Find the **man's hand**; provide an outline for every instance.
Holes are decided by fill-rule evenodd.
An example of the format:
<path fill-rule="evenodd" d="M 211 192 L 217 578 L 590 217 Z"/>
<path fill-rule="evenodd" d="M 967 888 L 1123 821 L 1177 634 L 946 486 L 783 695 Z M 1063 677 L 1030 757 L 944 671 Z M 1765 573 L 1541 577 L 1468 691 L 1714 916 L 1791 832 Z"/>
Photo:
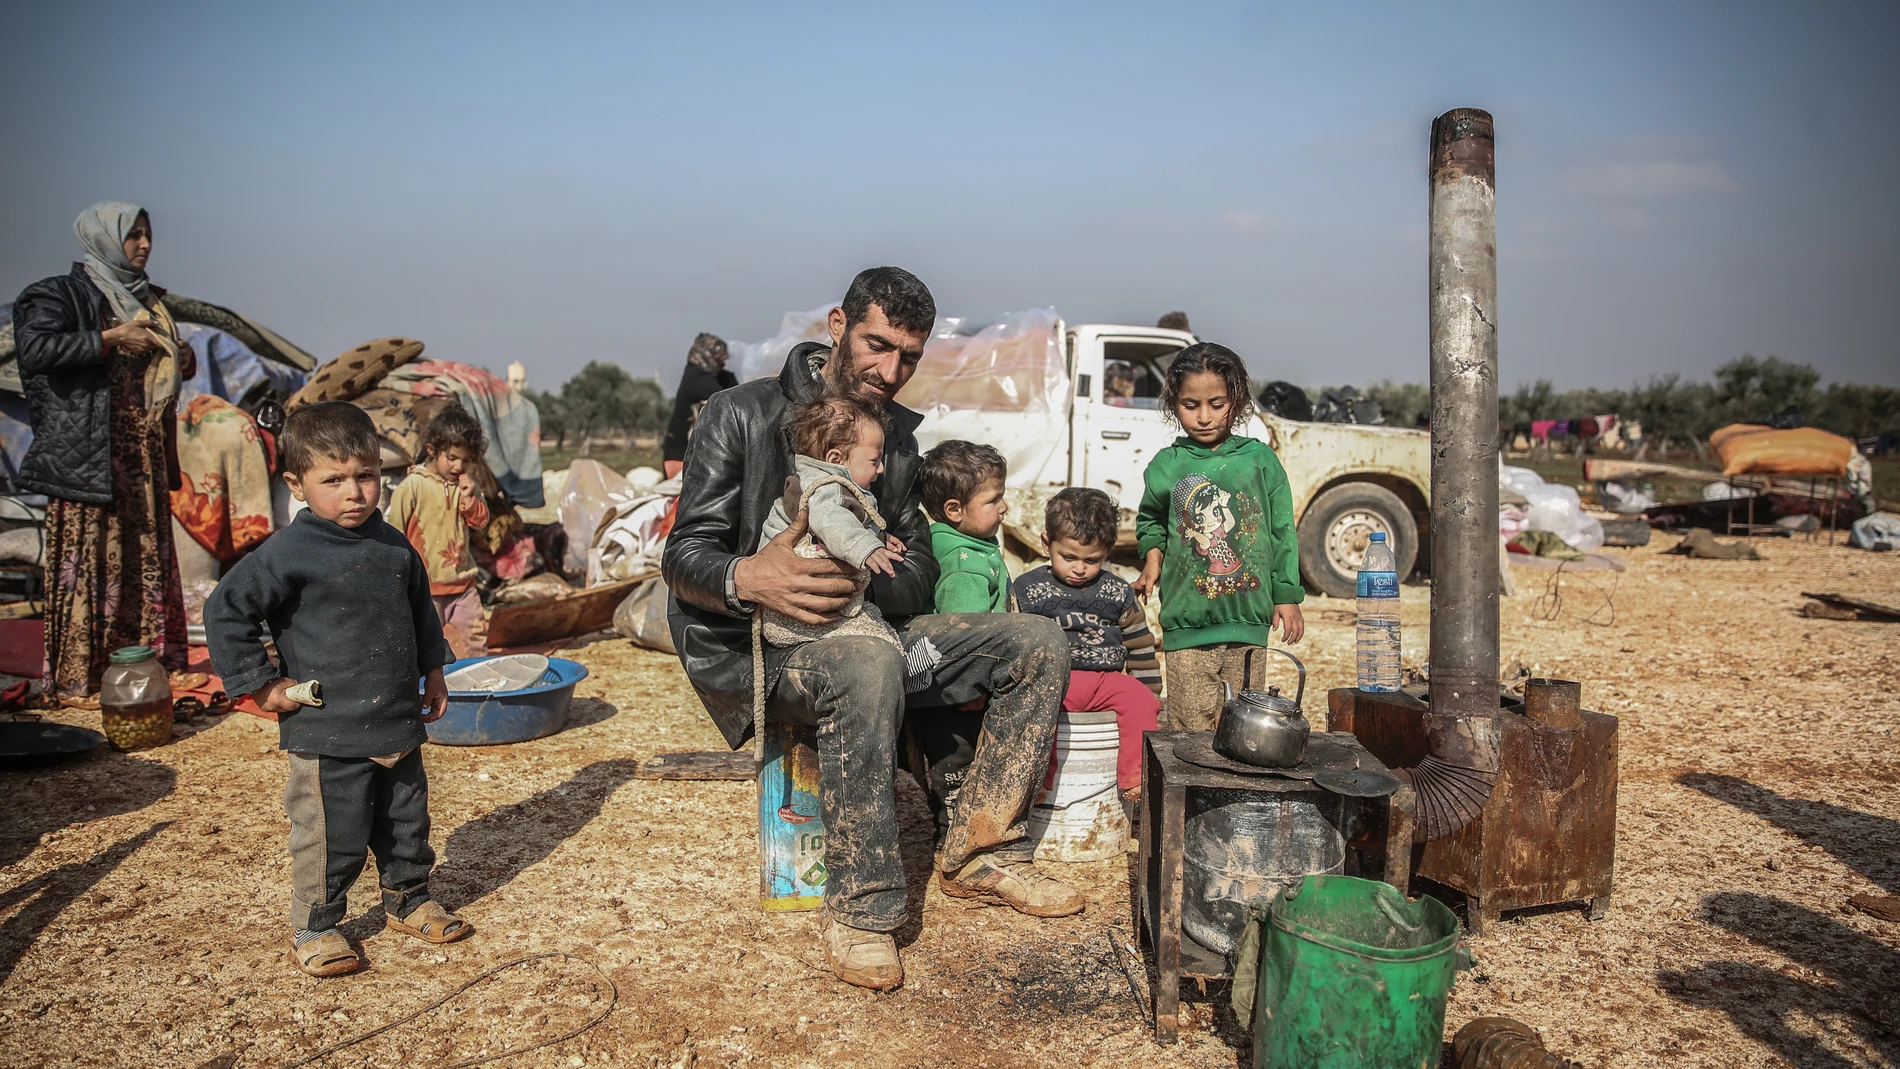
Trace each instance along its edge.
<path fill-rule="evenodd" d="M 149 353 L 159 348 L 159 343 L 146 321 L 133 321 L 102 331 L 102 337 L 107 350 L 133 354 Z"/>
<path fill-rule="evenodd" d="M 423 705 L 421 720 L 425 723 L 430 723 L 440 719 L 446 712 L 448 697 L 442 668 L 437 668 L 429 671 L 425 676 L 422 699 Z"/>
<path fill-rule="evenodd" d="M 870 570 L 882 573 L 889 577 L 895 577 L 894 556 L 888 547 L 881 547 L 867 556 L 864 562 L 864 567 Z"/>
<path fill-rule="evenodd" d="M 280 677 L 251 694 L 253 701 L 264 711 L 279 714 L 295 712 L 301 708 L 300 704 L 285 695 L 287 691 L 298 684 L 296 680 Z"/>
<path fill-rule="evenodd" d="M 893 534 L 887 536 L 885 547 L 895 559 L 901 560 L 905 554 L 908 546 L 899 538 Z"/>
<path fill-rule="evenodd" d="M 796 543 L 807 532 L 808 512 L 802 508 L 789 528 L 739 562 L 733 575 L 738 597 L 808 625 L 834 621 L 855 592 L 854 568 L 830 557 L 804 558 L 792 551 Z"/>
<path fill-rule="evenodd" d="M 1282 639 L 1288 646 L 1300 643 L 1304 633 L 1303 615 L 1298 604 L 1281 604 L 1275 606 L 1273 620 L 1280 628 Z"/>

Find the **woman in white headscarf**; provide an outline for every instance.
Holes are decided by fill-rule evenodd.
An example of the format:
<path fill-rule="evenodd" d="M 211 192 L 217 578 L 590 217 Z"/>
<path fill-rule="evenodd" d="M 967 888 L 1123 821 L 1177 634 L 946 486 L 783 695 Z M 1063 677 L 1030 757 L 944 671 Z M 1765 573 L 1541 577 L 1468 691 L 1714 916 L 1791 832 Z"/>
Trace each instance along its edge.
<path fill-rule="evenodd" d="M 121 647 L 150 646 L 174 673 L 186 669 L 187 647 L 181 585 L 173 544 L 169 491 L 179 485 L 176 455 L 176 404 L 181 381 L 193 374 L 193 357 L 145 272 L 153 244 L 148 213 L 134 205 L 107 201 L 85 210 L 74 224 L 83 255 L 70 272 L 28 286 L 14 305 L 17 352 L 35 436 L 16 479 L 25 490 L 47 495 L 47 585 L 45 682 L 47 694 L 73 706 L 96 707 L 98 683 L 113 651 Z"/>

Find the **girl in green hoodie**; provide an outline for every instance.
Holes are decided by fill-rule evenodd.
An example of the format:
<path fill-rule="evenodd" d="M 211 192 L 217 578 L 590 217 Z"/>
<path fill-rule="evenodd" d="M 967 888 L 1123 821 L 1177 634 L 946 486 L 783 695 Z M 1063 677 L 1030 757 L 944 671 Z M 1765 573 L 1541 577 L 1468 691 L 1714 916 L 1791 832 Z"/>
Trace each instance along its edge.
<path fill-rule="evenodd" d="M 1185 432 L 1174 444 L 1158 453 L 1145 470 L 1145 492 L 1137 515 L 1137 535 L 1145 566 L 1133 589 L 1141 595 L 1160 589 L 1168 720 L 1176 730 L 1210 730 L 1223 701 L 1223 682 L 1238 690 L 1261 684 L 1244 678 L 1243 657 L 1248 648 L 1267 646 L 1274 625 L 1289 646 L 1303 637 L 1302 600 L 1292 502 L 1286 474 L 1270 446 L 1231 431 L 1251 414 L 1249 380 L 1241 357 L 1222 345 L 1200 342 L 1178 353 L 1164 377 L 1163 407 Z"/>

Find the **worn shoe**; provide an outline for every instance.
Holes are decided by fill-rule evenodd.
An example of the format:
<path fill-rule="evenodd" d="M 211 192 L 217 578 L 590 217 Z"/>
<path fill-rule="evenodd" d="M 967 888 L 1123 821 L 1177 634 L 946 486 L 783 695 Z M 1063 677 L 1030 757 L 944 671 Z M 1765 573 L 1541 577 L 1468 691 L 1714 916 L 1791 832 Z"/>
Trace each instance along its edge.
<path fill-rule="evenodd" d="M 293 959 L 300 970 L 310 976 L 324 978 L 351 974 L 362 968 L 362 959 L 341 933 L 333 929 L 299 945 L 293 943 Z"/>
<path fill-rule="evenodd" d="M 986 855 L 971 860 L 958 873 L 939 871 L 939 885 L 947 896 L 962 898 L 990 898 L 1004 903 L 1026 915 L 1049 918 L 1075 915 L 1085 910 L 1085 899 L 1076 889 L 1043 873 L 1030 861 L 1011 863 L 999 862 Z"/>
<path fill-rule="evenodd" d="M 474 928 L 463 919 L 449 912 L 437 902 L 430 900 L 413 909 L 406 917 L 399 919 L 392 913 L 386 914 L 386 928 L 400 932 L 433 944 L 453 942 L 474 934 Z"/>
<path fill-rule="evenodd" d="M 903 969 L 893 937 L 888 933 L 858 929 L 834 920 L 828 914 L 821 918 L 821 936 L 827 963 L 838 978 L 852 985 L 879 991 L 889 991 L 901 985 L 904 977 Z"/>

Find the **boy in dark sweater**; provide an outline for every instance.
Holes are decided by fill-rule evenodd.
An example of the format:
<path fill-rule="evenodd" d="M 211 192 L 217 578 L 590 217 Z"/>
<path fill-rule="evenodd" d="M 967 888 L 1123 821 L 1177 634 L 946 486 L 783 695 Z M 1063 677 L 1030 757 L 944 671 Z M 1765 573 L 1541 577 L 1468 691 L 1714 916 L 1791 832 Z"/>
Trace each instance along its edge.
<path fill-rule="evenodd" d="M 1160 676 L 1153 638 L 1141 604 L 1128 583 L 1102 568 L 1119 533 L 1119 509 L 1101 490 L 1072 487 L 1059 492 L 1046 506 L 1043 544 L 1051 563 L 1027 571 L 1013 583 L 1018 611 L 1053 618 L 1068 636 L 1072 671 L 1062 707 L 1067 712 L 1115 710 L 1119 729 L 1118 783 L 1127 798 L 1138 794 L 1141 778 L 1142 734 L 1158 727 Z"/>
<path fill-rule="evenodd" d="M 311 976 L 336 976 L 359 970 L 362 960 L 336 927 L 345 914 L 347 892 L 364 867 L 366 850 L 375 854 L 388 927 L 436 944 L 472 935 L 473 928 L 431 899 L 427 884 L 435 859 L 428 841 L 427 785 L 421 755 L 426 723 L 442 716 L 448 699 L 441 668 L 452 659 L 430 594 L 428 571 L 403 534 L 385 523 L 379 510 L 380 464 L 376 431 L 367 414 L 347 402 L 304 405 L 290 414 L 279 442 L 286 484 L 309 507 L 233 567 L 206 603 L 204 616 L 212 661 L 230 694 L 251 694 L 260 707 L 279 716 L 281 748 L 290 753 L 285 799 L 291 822 L 293 947 L 297 966 Z M 299 681 L 321 684 L 317 695 L 290 696 Z M 261 644 L 265 625 L 276 647 L 275 663 Z"/>

